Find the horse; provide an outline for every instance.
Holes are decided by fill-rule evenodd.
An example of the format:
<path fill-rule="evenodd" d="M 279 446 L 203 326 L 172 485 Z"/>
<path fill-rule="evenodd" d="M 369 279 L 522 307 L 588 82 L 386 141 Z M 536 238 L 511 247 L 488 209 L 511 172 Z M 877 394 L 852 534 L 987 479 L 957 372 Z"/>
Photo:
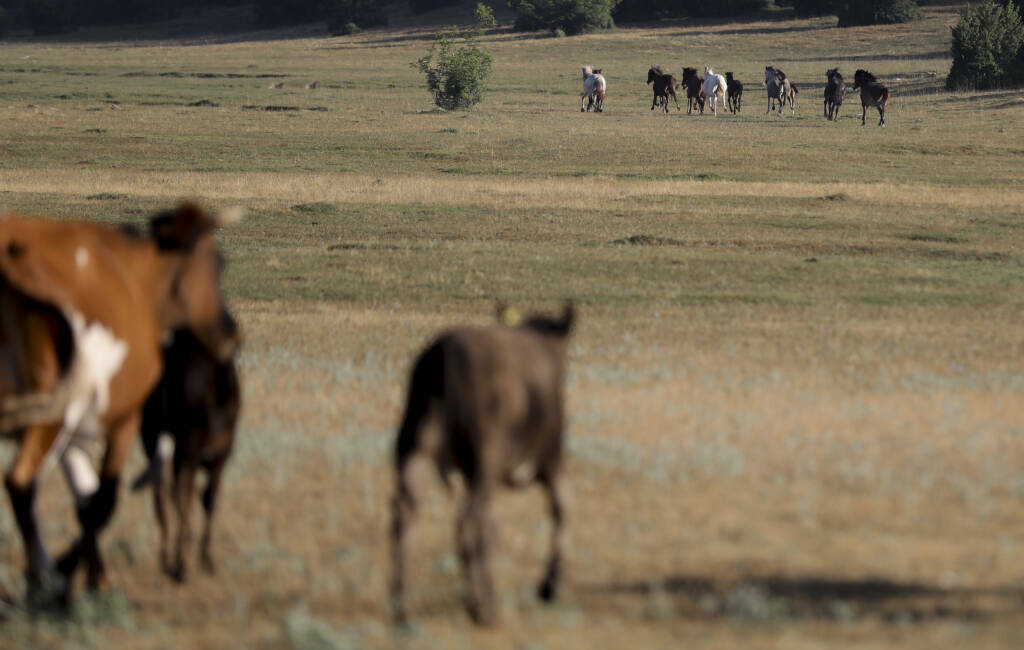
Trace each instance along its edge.
<path fill-rule="evenodd" d="M 764 83 L 767 89 L 768 101 L 768 108 L 766 111 L 766 115 L 774 109 L 774 104 L 776 101 L 780 104 L 778 110 L 780 117 L 787 98 L 792 97 L 793 93 L 791 89 L 791 85 L 784 72 L 771 66 L 765 66 L 765 79 Z"/>
<path fill-rule="evenodd" d="M 0 221 L 0 374 L 7 394 L 0 394 L 0 436 L 15 439 L 19 448 L 4 481 L 27 554 L 28 602 L 70 601 L 75 570 L 86 561 L 88 588 L 98 590 L 108 582 L 97 539 L 115 511 L 121 471 L 138 431 L 142 406 L 161 374 L 160 339 L 168 328 L 185 327 L 218 359 L 232 356 L 240 343 L 238 326 L 226 308 L 220 288 L 221 259 L 214 242 L 214 231 L 234 217 L 213 217 L 190 203 L 151 218 L 148 233 L 82 221 L 60 221 L 9 215 Z M 40 475 L 59 461 L 75 499 L 81 534 L 56 563 L 56 573 L 45 548 L 35 512 L 35 499 Z M 106 448 L 98 476 L 88 451 L 93 445 Z"/>
<path fill-rule="evenodd" d="M 727 95 L 728 93 L 727 105 L 730 111 L 734 114 L 739 113 L 741 109 L 741 105 L 743 89 L 743 85 L 740 81 L 735 79 L 732 72 L 726 72 L 725 75 L 727 86 Z"/>
<path fill-rule="evenodd" d="M 876 107 L 880 115 L 880 121 L 878 126 L 885 126 L 884 113 L 889 97 L 889 90 L 885 85 L 878 83 L 874 75 L 864 69 L 858 69 L 855 73 L 855 82 L 852 90 L 860 90 L 862 109 L 862 126 L 865 125 L 867 108 L 871 106 Z"/>
<path fill-rule="evenodd" d="M 698 74 L 695 68 L 686 67 L 683 69 L 682 84 L 686 87 L 688 110 L 688 114 L 692 114 L 692 110 L 697 107 L 702 113 L 704 108 L 703 80 Z"/>
<path fill-rule="evenodd" d="M 844 100 L 846 93 L 846 86 L 842 76 L 837 68 L 827 70 L 827 77 L 828 81 L 824 93 L 824 116 L 831 121 L 837 121 L 840 108 Z"/>
<path fill-rule="evenodd" d="M 483 625 L 495 624 L 498 616 L 489 560 L 495 541 L 491 505 L 498 487 L 525 487 L 537 482 L 544 488 L 553 521 L 550 554 L 537 594 L 544 602 L 554 599 L 562 567 L 564 511 L 561 483 L 564 442 L 564 400 L 568 341 L 574 320 L 573 305 L 566 305 L 561 316 L 533 315 L 518 326 L 500 324 L 484 327 L 459 327 L 442 332 L 415 360 L 409 381 L 406 404 L 395 447 L 396 490 L 392 503 L 391 534 L 393 572 L 390 587 L 392 614 L 398 624 L 407 622 L 403 604 L 406 532 L 418 502 L 413 475 L 418 459 L 436 467 L 446 484 L 453 468 L 464 476 L 466 488 L 456 533 L 458 552 L 468 586 L 468 610 L 475 623 Z"/>
<path fill-rule="evenodd" d="M 705 96 L 709 98 L 714 115 L 717 117 L 717 100 L 720 98 L 724 100 L 727 89 L 727 83 L 725 77 L 714 73 L 710 67 L 705 67 L 705 78 L 702 88 Z"/>
<path fill-rule="evenodd" d="M 652 65 L 649 70 L 647 84 L 653 84 L 653 97 L 651 110 L 653 111 L 656 106 L 661 105 L 666 113 L 669 113 L 668 100 L 670 95 L 675 102 L 678 110 L 681 110 L 676 95 L 676 80 L 671 74 L 663 73 L 659 66 Z"/>
<path fill-rule="evenodd" d="M 606 90 L 606 81 L 602 74 L 602 69 L 593 69 L 590 65 L 582 67 L 583 79 L 583 90 L 581 93 L 581 112 L 590 111 L 593 107 L 595 112 L 603 112 L 603 107 Z"/>
<path fill-rule="evenodd" d="M 199 550 L 200 567 L 209 574 L 215 571 L 210 547 L 213 518 L 223 470 L 232 450 L 240 407 L 240 384 L 234 359 L 222 361 L 209 354 L 194 335 L 185 328 L 173 331 L 170 340 L 163 348 L 164 373 L 143 407 L 140 439 L 151 465 L 132 484 L 134 492 L 152 486 L 155 511 L 160 529 L 160 558 L 163 572 L 177 582 L 184 582 L 186 575 L 185 551 L 190 539 L 190 512 L 195 476 L 200 468 L 205 469 L 208 478 L 201 498 L 205 517 Z M 178 533 L 171 551 L 168 509 L 173 499 L 177 516 Z"/>

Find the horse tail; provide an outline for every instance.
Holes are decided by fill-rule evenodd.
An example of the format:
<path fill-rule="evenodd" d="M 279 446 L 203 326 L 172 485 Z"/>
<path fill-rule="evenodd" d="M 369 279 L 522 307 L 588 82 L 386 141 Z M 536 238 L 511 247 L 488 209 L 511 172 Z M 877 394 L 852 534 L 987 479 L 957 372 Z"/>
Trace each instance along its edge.
<path fill-rule="evenodd" d="M 886 86 L 882 85 L 880 88 L 880 95 L 879 102 L 880 106 L 884 109 L 886 108 L 889 97 L 889 90 Z"/>
<path fill-rule="evenodd" d="M 791 82 L 790 86 L 794 93 L 798 94 L 799 92 L 798 88 L 793 84 Z"/>

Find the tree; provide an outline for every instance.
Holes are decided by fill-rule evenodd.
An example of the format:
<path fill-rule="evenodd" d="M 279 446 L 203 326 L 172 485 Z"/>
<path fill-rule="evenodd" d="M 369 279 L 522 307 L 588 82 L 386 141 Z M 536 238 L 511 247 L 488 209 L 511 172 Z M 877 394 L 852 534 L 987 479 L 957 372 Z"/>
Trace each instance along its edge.
<path fill-rule="evenodd" d="M 839 19 L 839 27 L 863 25 L 902 23 L 923 18 L 923 13 L 915 0 L 837 0 L 833 3 L 833 9 Z"/>
<path fill-rule="evenodd" d="M 967 7 L 956 26 L 952 28 L 952 50 L 953 62 L 945 84 L 950 89 L 971 88 L 984 89 L 1024 81 L 1024 27 L 1019 9 L 1011 2 L 1002 5 L 986 0 L 979 8 Z"/>
<path fill-rule="evenodd" d="M 486 88 L 486 80 L 491 71 L 492 55 L 479 45 L 478 39 L 485 28 L 496 26 L 496 21 L 490 8 L 478 2 L 475 13 L 477 23 L 467 28 L 454 28 L 436 33 L 434 43 L 428 53 L 412 64 L 422 73 L 426 75 L 428 88 L 433 95 L 435 104 L 445 110 L 466 110 L 479 102 Z"/>
<path fill-rule="evenodd" d="M 516 13 L 515 29 L 522 31 L 530 31 L 542 29 L 554 30 L 561 29 L 566 35 L 573 35 L 614 26 L 612 11 L 620 0 L 509 0 L 509 5 Z"/>

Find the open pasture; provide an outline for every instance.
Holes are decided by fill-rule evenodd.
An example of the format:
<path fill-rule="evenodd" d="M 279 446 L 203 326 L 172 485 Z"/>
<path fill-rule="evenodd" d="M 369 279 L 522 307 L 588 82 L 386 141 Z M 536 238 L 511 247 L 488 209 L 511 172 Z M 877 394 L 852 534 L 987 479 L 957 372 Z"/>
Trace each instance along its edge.
<path fill-rule="evenodd" d="M 950 94 L 942 90 L 956 5 L 939 5 L 910 25 L 837 30 L 821 19 L 728 23 L 680 22 L 556 40 L 499 30 L 483 39 L 495 57 L 490 93 L 471 113 L 437 113 L 412 62 L 428 49 L 431 29 L 404 24 L 337 39 L 299 30 L 182 38 L 173 26 L 151 33 L 99 31 L 56 40 L 10 40 L 0 45 L 0 203 L 15 211 L 133 223 L 183 197 L 248 208 L 247 220 L 220 236 L 228 260 L 226 288 L 247 340 L 240 360 L 244 405 L 235 458 L 228 464 L 214 546 L 220 573 L 173 586 L 158 571 L 156 526 L 149 498 L 126 492 L 102 541 L 116 588 L 100 597 L 83 597 L 68 621 L 21 611 L 23 553 L 9 508 L 0 511 L 0 647 L 523 647 L 1018 647 L 1024 615 L 1024 100 L 1019 90 Z M 438 329 L 459 322 L 489 322 L 497 298 L 525 308 L 555 309 L 568 296 L 579 305 L 579 327 L 570 347 L 567 564 L 564 592 L 551 608 L 535 600 L 549 532 L 539 491 L 503 495 L 496 507 L 502 541 L 494 559 L 504 624 L 497 632 L 473 629 L 462 608 L 451 524 L 456 501 L 425 475 L 427 501 L 410 534 L 409 632 L 396 633 L 386 619 L 388 501 L 394 485 L 389 462 L 411 359 Z M 683 65 L 733 72 L 746 86 L 741 115 L 652 112 L 645 76 L 652 63 L 679 77 Z M 869 68 L 892 92 L 884 128 L 859 125 L 860 99 L 851 91 L 835 124 L 821 115 L 825 70 L 838 65 L 851 85 L 854 69 Z M 41 516 L 47 541 L 60 550 L 77 526 L 60 476 L 50 475 L 42 493 Z M 763 66 L 780 66 L 799 89 L 796 116 L 764 116 Z M 580 65 L 602 67 L 609 86 L 604 114 L 579 113 Z"/>

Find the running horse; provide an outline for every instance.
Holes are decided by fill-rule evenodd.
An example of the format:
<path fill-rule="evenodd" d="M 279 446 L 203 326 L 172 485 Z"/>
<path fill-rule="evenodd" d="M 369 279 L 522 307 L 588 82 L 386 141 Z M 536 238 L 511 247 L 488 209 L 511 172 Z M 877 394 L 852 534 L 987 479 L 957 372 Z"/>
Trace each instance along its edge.
<path fill-rule="evenodd" d="M 161 341 L 167 329 L 184 326 L 218 359 L 231 358 L 239 343 L 239 329 L 225 306 L 220 287 L 221 259 L 214 242 L 214 231 L 231 219 L 212 217 L 194 205 L 186 204 L 152 218 L 147 233 L 88 222 L 7 216 L 0 219 L 0 437 L 13 439 L 19 447 L 4 481 L 26 551 L 28 602 L 69 602 L 76 568 L 85 561 L 89 589 L 100 589 L 107 581 L 97 539 L 115 510 L 121 471 L 139 430 L 142 405 L 162 374 Z M 74 497 L 81 533 L 56 563 L 56 573 L 44 545 L 34 506 L 40 477 L 59 461 Z M 98 476 L 88 451 L 95 446 L 104 450 Z"/>
<path fill-rule="evenodd" d="M 733 77 L 733 72 L 726 72 L 725 75 L 727 86 L 727 105 L 730 111 L 734 114 L 741 112 L 741 107 L 743 88 L 743 83 Z"/>
<path fill-rule="evenodd" d="M 880 115 L 880 121 L 878 126 L 885 126 L 884 114 L 889 97 L 889 91 L 886 85 L 878 83 L 874 75 L 864 69 L 858 69 L 855 73 L 853 90 L 860 90 L 862 109 L 862 126 L 865 125 L 867 107 L 876 107 Z"/>
<path fill-rule="evenodd" d="M 669 95 L 674 100 L 678 110 L 681 110 L 676 95 L 676 80 L 672 75 L 662 72 L 659 66 L 652 65 L 649 70 L 647 84 L 653 84 L 653 97 L 651 110 L 654 110 L 656 106 L 662 106 L 665 112 L 669 113 L 668 101 Z"/>
<path fill-rule="evenodd" d="M 703 84 L 703 79 L 699 77 L 696 68 L 686 67 L 683 69 L 682 84 L 686 89 L 688 109 L 688 114 L 692 114 L 692 109 L 697 108 L 702 112 L 704 107 Z"/>
<path fill-rule="evenodd" d="M 603 69 L 595 69 L 588 65 L 582 67 L 583 79 L 583 90 L 581 93 L 581 112 L 588 111 L 593 108 L 595 112 L 603 112 L 603 107 L 606 89 L 606 83 L 605 79 L 601 73 Z"/>
<path fill-rule="evenodd" d="M 764 83 L 767 89 L 768 103 L 768 108 L 766 111 L 766 115 L 773 110 L 776 100 L 779 104 L 778 112 L 781 117 L 786 100 L 793 94 L 790 88 L 790 83 L 783 71 L 770 66 L 766 66 Z"/>
<path fill-rule="evenodd" d="M 705 78 L 702 88 L 704 94 L 710 101 L 713 113 L 717 118 L 717 101 L 720 97 L 724 104 L 727 87 L 725 76 L 714 73 L 710 67 L 705 67 Z"/>
<path fill-rule="evenodd" d="M 837 121 L 840 108 L 845 98 L 846 92 L 846 86 L 843 78 L 838 68 L 827 70 L 827 77 L 828 81 L 824 93 L 824 116 L 831 121 Z"/>

